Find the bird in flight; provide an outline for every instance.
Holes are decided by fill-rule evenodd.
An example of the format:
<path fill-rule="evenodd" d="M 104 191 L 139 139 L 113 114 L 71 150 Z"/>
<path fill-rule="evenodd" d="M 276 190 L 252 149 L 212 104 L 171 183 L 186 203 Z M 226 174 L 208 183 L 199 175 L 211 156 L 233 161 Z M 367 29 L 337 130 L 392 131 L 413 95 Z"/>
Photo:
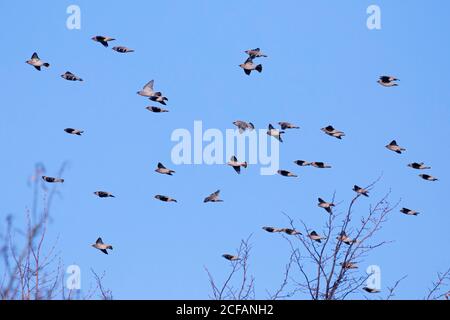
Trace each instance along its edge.
<path fill-rule="evenodd" d="M 345 231 L 342 231 L 340 235 L 336 238 L 339 241 L 341 241 L 346 244 L 349 245 L 353 243 L 356 243 L 357 241 L 356 239 L 352 239 L 350 238 L 346 235 Z"/>
<path fill-rule="evenodd" d="M 114 197 L 116 197 L 109 192 L 103 191 L 97 191 L 95 192 L 94 193 L 94 194 L 101 198 Z"/>
<path fill-rule="evenodd" d="M 31 58 L 32 59 L 27 60 L 26 63 L 31 65 L 37 69 L 37 70 L 41 71 L 41 67 L 43 66 L 48 68 L 49 66 L 50 68 L 50 64 L 41 60 L 36 52 L 34 52 Z"/>
<path fill-rule="evenodd" d="M 402 147 L 401 147 L 397 144 L 396 140 L 392 140 L 389 144 L 385 146 L 386 148 L 399 154 L 402 154 L 403 151 L 406 151 L 406 149 Z"/>
<path fill-rule="evenodd" d="M 80 78 L 72 73 L 68 71 L 65 72 L 65 73 L 61 75 L 62 78 L 69 81 L 82 81 L 84 80 Z"/>
<path fill-rule="evenodd" d="M 104 47 L 108 47 L 108 42 L 116 40 L 116 39 L 110 37 L 100 36 L 95 36 L 91 38 L 93 41 L 101 43 Z"/>
<path fill-rule="evenodd" d="M 162 113 L 169 112 L 169 110 L 154 106 L 147 106 L 146 109 L 151 112 L 158 113 Z"/>
<path fill-rule="evenodd" d="M 262 228 L 264 230 L 270 233 L 283 232 L 284 232 L 284 229 L 281 228 L 269 227 L 266 226 Z"/>
<path fill-rule="evenodd" d="M 239 175 L 240 173 L 241 167 L 247 168 L 247 162 L 238 162 L 236 156 L 232 156 L 230 160 L 227 164 L 233 168 Z"/>
<path fill-rule="evenodd" d="M 233 261 L 242 260 L 237 256 L 229 254 L 223 254 L 222 257 L 230 261 Z"/>
<path fill-rule="evenodd" d="M 282 137 L 281 135 L 285 133 L 285 132 L 274 128 L 272 125 L 273 124 L 269 124 L 267 132 L 268 135 L 273 137 L 275 138 L 281 142 L 283 142 Z"/>
<path fill-rule="evenodd" d="M 297 175 L 287 170 L 279 170 L 276 172 L 280 175 L 287 177 L 298 177 Z"/>
<path fill-rule="evenodd" d="M 71 128 L 67 128 L 63 130 L 65 131 L 65 132 L 70 134 L 82 136 L 80 135 L 83 133 L 85 132 L 82 130 Z"/>
<path fill-rule="evenodd" d="M 379 293 L 380 291 L 379 289 L 367 287 L 363 287 L 362 289 L 369 293 Z"/>
<path fill-rule="evenodd" d="M 431 167 L 429 166 L 425 166 L 424 162 L 418 162 L 420 163 L 414 162 L 409 164 L 406 166 L 413 168 L 413 169 L 422 170 L 431 169 Z"/>
<path fill-rule="evenodd" d="M 155 197 L 154 198 L 164 202 L 173 202 L 177 203 L 177 200 L 169 197 L 168 196 L 160 195 L 155 195 Z"/>
<path fill-rule="evenodd" d="M 161 174 L 163 174 L 170 175 L 170 176 L 174 173 L 176 172 L 173 170 L 167 169 L 160 161 L 157 165 L 157 169 L 155 169 L 155 172 L 157 172 Z"/>
<path fill-rule="evenodd" d="M 283 228 L 282 230 L 281 228 L 281 231 L 289 235 L 299 235 L 303 234 L 301 232 L 294 229 L 287 228 Z"/>
<path fill-rule="evenodd" d="M 318 198 L 318 206 L 325 209 L 329 214 L 332 214 L 332 207 L 336 206 L 335 205 L 334 203 L 327 202 L 322 199 L 323 198 Z"/>
<path fill-rule="evenodd" d="M 346 262 L 344 263 L 340 263 L 341 266 L 345 269 L 356 269 L 359 267 L 353 262 Z"/>
<path fill-rule="evenodd" d="M 420 174 L 419 176 L 423 179 L 429 181 L 438 181 L 438 179 L 437 178 L 427 174 Z"/>
<path fill-rule="evenodd" d="M 207 197 L 204 199 L 204 203 L 211 202 L 223 202 L 223 200 L 219 199 L 220 190 L 217 190 L 217 191 L 211 194 Z"/>
<path fill-rule="evenodd" d="M 299 166 L 310 166 L 311 164 L 312 163 L 302 160 L 297 160 L 293 162 Z"/>
<path fill-rule="evenodd" d="M 369 191 L 356 185 L 354 185 L 353 190 L 354 191 L 360 195 L 365 195 L 363 196 L 369 197 L 368 192 L 369 194 Z"/>
<path fill-rule="evenodd" d="M 341 131 L 335 129 L 333 126 L 329 125 L 329 126 L 322 128 L 321 129 L 324 133 L 330 136 L 334 137 L 338 139 L 342 139 L 343 136 L 345 136 L 345 133 Z"/>
<path fill-rule="evenodd" d="M 299 129 L 300 127 L 288 122 L 278 122 L 278 123 L 280 126 L 282 130 L 291 129 Z"/>
<path fill-rule="evenodd" d="M 246 75 L 250 75 L 252 71 L 256 70 L 257 71 L 260 73 L 262 72 L 262 66 L 261 64 L 255 65 L 257 64 L 253 63 L 253 60 L 250 56 L 244 63 L 239 65 L 244 71 Z"/>
<path fill-rule="evenodd" d="M 232 123 L 239 129 L 239 133 L 241 133 L 241 134 L 247 130 L 251 131 L 255 129 L 254 125 L 250 122 L 247 123 L 247 122 L 239 120 L 237 120 Z"/>
<path fill-rule="evenodd" d="M 331 168 L 331 166 L 323 162 L 311 162 L 310 165 L 314 167 L 323 169 L 324 168 Z"/>
<path fill-rule="evenodd" d="M 104 244 L 101 237 L 99 237 L 93 245 L 92 243 L 92 247 L 93 247 L 101 251 L 106 254 L 108 254 L 107 248 L 108 249 L 113 250 L 113 249 L 112 245 L 106 244 Z"/>
<path fill-rule="evenodd" d="M 418 212 L 407 208 L 403 208 L 399 211 L 402 213 L 406 215 L 412 215 L 416 216 L 420 213 Z"/>
<path fill-rule="evenodd" d="M 120 53 L 130 53 L 135 51 L 135 50 L 122 46 L 116 46 L 111 49 L 113 50 Z"/>
<path fill-rule="evenodd" d="M 263 57 L 268 57 L 268 56 L 262 53 L 259 47 L 254 49 L 250 49 L 245 51 L 245 53 L 249 55 L 249 58 L 254 59 L 254 58 Z"/>
<path fill-rule="evenodd" d="M 310 237 L 310 239 L 319 243 L 321 243 L 321 240 L 325 240 L 326 238 L 327 237 L 323 237 L 318 234 L 317 233 L 316 231 L 312 231 L 308 236 L 309 239 Z"/>
<path fill-rule="evenodd" d="M 392 87 L 397 86 L 399 85 L 395 82 L 398 81 L 400 80 L 392 76 L 380 76 L 378 81 L 377 82 L 381 85 L 385 87 Z"/>
<path fill-rule="evenodd" d="M 42 176 L 42 179 L 47 182 L 50 183 L 64 183 L 64 179 L 60 178 L 51 177 L 47 176 Z"/>

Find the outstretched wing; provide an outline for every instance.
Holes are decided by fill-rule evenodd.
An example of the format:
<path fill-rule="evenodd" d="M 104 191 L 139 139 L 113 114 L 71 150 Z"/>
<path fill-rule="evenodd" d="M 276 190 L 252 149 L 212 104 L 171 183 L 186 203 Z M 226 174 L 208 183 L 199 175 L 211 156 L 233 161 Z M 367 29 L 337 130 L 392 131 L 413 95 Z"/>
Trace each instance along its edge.
<path fill-rule="evenodd" d="M 146 89 L 149 90 L 153 91 L 154 80 L 152 80 L 148 82 L 143 88 L 145 91 Z"/>
<path fill-rule="evenodd" d="M 96 242 L 96 244 L 103 244 L 102 238 L 100 237 L 99 237 Z"/>
<path fill-rule="evenodd" d="M 166 169 L 164 165 L 163 164 L 159 162 L 157 166 L 158 166 L 158 168 L 162 169 Z"/>

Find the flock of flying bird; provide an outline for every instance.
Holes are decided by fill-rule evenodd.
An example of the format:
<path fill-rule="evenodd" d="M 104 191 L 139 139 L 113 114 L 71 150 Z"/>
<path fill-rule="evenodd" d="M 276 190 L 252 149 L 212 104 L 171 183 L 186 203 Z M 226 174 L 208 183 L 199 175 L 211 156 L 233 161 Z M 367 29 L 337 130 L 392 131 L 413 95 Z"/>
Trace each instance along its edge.
<path fill-rule="evenodd" d="M 247 76 L 253 71 L 262 72 L 262 65 L 254 63 L 256 58 L 268 57 L 257 48 L 244 51 L 248 56 L 244 63 L 239 65 Z M 137 94 L 165 106 L 168 99 L 162 92 L 154 90 L 154 80 L 150 80 Z M 271 123 L 268 127 L 267 134 L 283 143 L 282 135 L 289 129 L 300 129 L 297 125 L 287 122 L 278 122 L 280 129 L 275 128 Z M 314 161 L 296 160 L 295 164 L 302 167 L 311 166 L 321 169 L 331 168 L 331 166 L 323 162 Z M 285 233 L 289 235 L 303 235 L 300 231 L 288 228 L 280 228 L 265 226 L 264 230 L 270 233 Z M 48 68 L 50 64 L 40 59 L 37 53 L 33 53 L 31 59 L 26 62 L 40 71 L 42 67 Z M 397 87 L 399 79 L 392 76 L 381 76 L 377 82 L 383 87 Z M 344 138 L 345 132 L 335 129 L 331 124 L 321 129 L 326 135 L 339 139 Z M 252 123 L 240 120 L 232 122 L 237 127 L 240 133 L 256 129 Z M 234 155 L 227 164 L 240 174 L 241 168 L 247 168 L 247 162 L 240 162 Z M 98 238 L 92 246 L 108 255 L 107 249 L 114 249 L 111 245 L 103 243 L 102 239 Z M 324 209 L 331 215 L 335 204 L 318 197 L 318 206 Z M 102 36 L 93 36 L 92 40 L 108 48 L 108 42 L 116 40 L 114 38 Z M 205 198 L 203 202 L 222 202 L 219 189 Z M 400 154 L 407 150 L 400 146 L 393 140 L 385 148 Z M 155 171 L 160 174 L 172 175 L 176 172 L 165 167 L 162 163 L 158 163 Z M 358 239 L 352 239 L 343 232 L 336 239 L 348 245 L 356 243 Z M 69 81 L 82 81 L 84 80 L 67 70 L 61 77 Z M 421 170 L 432 169 L 421 162 L 414 162 L 407 165 L 412 169 Z M 318 243 L 327 238 L 319 235 L 316 231 L 312 231 L 306 236 L 312 240 Z M 63 183 L 64 179 L 55 177 L 41 176 L 44 181 L 50 183 Z M 119 53 L 130 53 L 135 51 L 124 46 L 114 46 L 113 50 Z M 359 195 L 369 197 L 367 189 L 354 185 L 353 190 Z M 177 202 L 177 200 L 168 196 L 158 194 L 153 198 L 166 202 Z M 65 133 L 81 136 L 85 131 L 72 128 L 64 128 Z M 95 195 L 101 198 L 115 197 L 111 192 L 103 191 L 94 191 Z M 281 169 L 276 173 L 285 177 L 298 177 L 295 173 Z M 147 110 L 158 113 L 170 111 L 156 106 L 147 106 Z M 354 262 L 340 263 L 343 268 L 350 269 L 359 268 Z M 416 215 L 420 213 L 407 208 L 401 208 L 401 212 L 407 215 Z M 224 258 L 231 261 L 238 261 L 240 257 L 230 254 L 222 254 Z M 419 174 L 422 179 L 430 181 L 437 181 L 438 179 L 428 174 Z M 365 291 L 373 293 L 378 291 L 376 289 L 365 287 Z"/>

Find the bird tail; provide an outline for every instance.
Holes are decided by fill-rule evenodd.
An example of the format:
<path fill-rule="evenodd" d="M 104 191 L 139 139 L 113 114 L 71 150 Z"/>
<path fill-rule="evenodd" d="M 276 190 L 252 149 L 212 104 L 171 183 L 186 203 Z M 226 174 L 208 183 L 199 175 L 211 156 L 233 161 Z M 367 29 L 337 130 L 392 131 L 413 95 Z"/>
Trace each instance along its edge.
<path fill-rule="evenodd" d="M 113 250 L 113 248 L 110 244 L 109 246 L 108 244 L 107 249 L 109 249 Z"/>
<path fill-rule="evenodd" d="M 43 66 L 48 67 L 46 68 L 50 67 L 50 64 L 49 63 L 44 63 Z"/>
<path fill-rule="evenodd" d="M 129 49 L 128 52 L 135 52 L 135 50 L 131 49 Z"/>
<path fill-rule="evenodd" d="M 431 169 L 431 167 L 427 166 L 427 167 L 422 168 L 424 169 Z"/>
<path fill-rule="evenodd" d="M 61 183 L 64 183 L 64 179 L 60 179 Z"/>
<path fill-rule="evenodd" d="M 256 66 L 255 69 L 256 70 L 261 73 L 262 71 L 262 65 L 260 64 Z"/>
<path fill-rule="evenodd" d="M 84 131 L 80 131 L 75 134 L 81 136 L 82 134 L 83 132 L 84 134 Z"/>
<path fill-rule="evenodd" d="M 244 162 L 243 165 L 244 168 L 247 168 L 248 163 L 246 162 Z"/>

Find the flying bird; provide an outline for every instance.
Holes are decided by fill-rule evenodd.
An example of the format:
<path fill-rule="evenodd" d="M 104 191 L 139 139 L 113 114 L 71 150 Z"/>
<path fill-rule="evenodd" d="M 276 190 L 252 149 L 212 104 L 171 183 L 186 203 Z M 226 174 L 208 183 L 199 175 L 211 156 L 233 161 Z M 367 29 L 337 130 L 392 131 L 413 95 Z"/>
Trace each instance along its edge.
<path fill-rule="evenodd" d="M 310 165 L 314 167 L 323 169 L 324 168 L 331 168 L 331 166 L 327 164 L 326 164 L 323 162 L 311 162 Z"/>
<path fill-rule="evenodd" d="M 62 78 L 69 81 L 82 81 L 84 80 L 80 78 L 72 73 L 68 71 L 65 72 L 65 73 L 61 75 Z"/>
<path fill-rule="evenodd" d="M 318 206 L 325 209 L 329 214 L 332 214 L 332 207 L 336 206 L 335 205 L 334 203 L 327 202 L 322 199 L 323 198 L 318 198 Z"/>
<path fill-rule="evenodd" d="M 420 213 L 418 212 L 407 208 L 403 208 L 399 211 L 402 213 L 408 215 L 412 215 L 416 216 Z"/>
<path fill-rule="evenodd" d="M 273 137 L 275 138 L 281 142 L 283 142 L 282 137 L 281 135 L 285 133 L 284 131 L 279 131 L 281 130 L 276 129 L 270 124 L 269 124 L 267 132 L 268 135 Z"/>
<path fill-rule="evenodd" d="M 310 166 L 311 164 L 312 163 L 302 160 L 297 160 L 293 162 L 299 166 Z"/>
<path fill-rule="evenodd" d="M 324 133 L 330 136 L 334 137 L 338 139 L 342 139 L 343 136 L 345 136 L 345 133 L 341 131 L 335 129 L 333 126 L 329 125 L 329 126 L 322 128 L 321 129 Z"/>
<path fill-rule="evenodd" d="M 227 164 L 230 166 L 232 166 L 235 171 L 239 174 L 240 174 L 240 168 L 242 167 L 247 168 L 247 162 L 238 162 L 237 158 L 234 156 L 232 156 L 230 160 Z"/>
<path fill-rule="evenodd" d="M 177 203 L 177 200 L 174 199 L 163 195 L 156 195 L 154 198 L 164 202 L 173 202 Z"/>
<path fill-rule="evenodd" d="M 419 176 L 423 179 L 429 181 L 438 181 L 438 179 L 437 178 L 427 174 L 420 174 Z"/>
<path fill-rule="evenodd" d="M 298 177 L 297 175 L 287 170 L 279 170 L 276 172 L 280 175 L 287 177 Z"/>
<path fill-rule="evenodd" d="M 95 36 L 91 38 L 93 41 L 101 43 L 104 47 L 108 47 L 108 42 L 110 41 L 114 41 L 115 39 L 110 37 L 100 36 Z"/>
<path fill-rule="evenodd" d="M 315 241 L 321 243 L 321 240 L 325 240 L 326 238 L 327 237 L 323 237 L 319 235 L 318 235 L 316 231 L 312 231 L 308 236 L 309 239 L 310 237 L 310 239 Z"/>
<path fill-rule="evenodd" d="M 116 197 L 109 192 L 103 191 L 97 191 L 95 192 L 94 193 L 94 194 L 101 198 L 114 197 Z"/>
<path fill-rule="evenodd" d="M 346 235 L 345 231 L 342 231 L 340 235 L 336 238 L 339 241 L 341 241 L 346 244 L 349 245 L 353 243 L 356 243 L 357 241 L 356 239 L 352 239 L 350 238 Z"/>
<path fill-rule="evenodd" d="M 172 176 L 173 172 L 174 173 L 176 172 L 173 170 L 167 169 L 160 161 L 157 165 L 157 169 L 155 169 L 155 171 L 161 174 L 164 174 Z"/>
<path fill-rule="evenodd" d="M 389 144 L 385 146 L 386 148 L 399 154 L 402 154 L 403 151 L 406 151 L 406 149 L 402 147 L 401 147 L 397 144 L 396 140 L 392 140 Z"/>
<path fill-rule="evenodd" d="M 364 196 L 369 197 L 368 193 L 369 191 L 356 185 L 354 185 L 353 190 L 354 191 L 359 194 Z"/>
<path fill-rule="evenodd" d="M 245 62 L 245 63 L 239 65 L 244 71 L 246 75 L 250 75 L 253 70 L 255 70 L 259 72 L 260 74 L 262 71 L 262 65 L 260 64 L 257 65 L 253 63 L 253 60 L 250 56 Z"/>
<path fill-rule="evenodd" d="M 82 130 L 71 128 L 67 128 L 63 130 L 65 131 L 65 132 L 70 134 L 82 136 L 80 135 L 83 133 L 85 132 Z"/>
<path fill-rule="evenodd" d="M 232 123 L 239 129 L 239 133 L 242 133 L 248 129 L 250 131 L 254 130 L 255 127 L 254 126 L 251 122 L 248 123 L 244 121 L 238 120 L 237 120 Z"/>
<path fill-rule="evenodd" d="M 424 162 L 416 163 L 418 162 L 414 162 L 409 164 L 408 163 L 408 167 L 410 167 L 414 169 L 422 170 L 431 169 L 431 167 L 429 166 L 425 166 Z"/>
<path fill-rule="evenodd" d="M 263 57 L 267 57 L 267 55 L 263 54 L 260 49 L 261 48 L 257 48 L 253 49 L 250 49 L 245 51 L 245 53 L 249 55 L 249 58 L 254 59 L 254 58 Z"/>
<path fill-rule="evenodd" d="M 351 262 L 347 262 L 343 263 L 340 263 L 341 266 L 345 269 L 357 269 L 358 267 L 355 263 Z"/>
<path fill-rule="evenodd" d="M 111 49 L 113 50 L 120 53 L 130 53 L 135 51 L 135 50 L 122 46 L 116 46 Z"/>
<path fill-rule="evenodd" d="M 143 89 L 137 92 L 137 94 L 146 97 L 150 97 L 156 94 L 156 93 L 153 88 L 154 84 L 154 80 L 152 80 L 147 83 L 147 84 L 144 85 Z"/>
<path fill-rule="evenodd" d="M 379 293 L 380 291 L 379 289 L 367 287 L 363 287 L 362 289 L 369 293 Z"/>
<path fill-rule="evenodd" d="M 96 241 L 96 243 L 92 244 L 92 248 L 93 247 L 101 251 L 106 254 L 108 254 L 107 249 L 113 250 L 113 249 L 112 245 L 106 244 L 104 244 L 101 237 L 99 237 Z"/>
<path fill-rule="evenodd" d="M 278 123 L 280 126 L 282 130 L 289 129 L 299 129 L 300 127 L 288 122 L 278 122 Z"/>
<path fill-rule="evenodd" d="M 301 232 L 294 229 L 287 228 L 283 228 L 281 231 L 289 235 L 299 235 L 303 234 Z"/>
<path fill-rule="evenodd" d="M 380 76 L 378 81 L 377 82 L 381 85 L 385 87 L 390 87 L 397 86 L 399 85 L 395 82 L 398 81 L 400 80 L 392 76 Z"/>
<path fill-rule="evenodd" d="M 48 68 L 49 66 L 50 68 L 50 64 L 41 60 L 36 52 L 34 52 L 31 58 L 32 59 L 27 60 L 26 63 L 31 65 L 37 69 L 37 70 L 41 71 L 41 67 L 43 66 Z"/>
<path fill-rule="evenodd" d="M 236 256 L 229 254 L 223 254 L 222 257 L 230 261 L 234 261 L 241 260 L 238 256 Z"/>
<path fill-rule="evenodd" d="M 264 230 L 270 233 L 283 232 L 284 232 L 284 229 L 280 228 L 268 227 L 266 226 L 262 228 Z"/>
<path fill-rule="evenodd" d="M 204 203 L 211 202 L 223 202 L 223 200 L 219 199 L 220 190 L 217 190 L 217 191 L 211 194 L 207 197 L 204 199 Z"/>
<path fill-rule="evenodd" d="M 47 182 L 50 183 L 64 183 L 64 179 L 60 178 L 51 177 L 47 176 L 42 176 L 42 179 Z"/>
<path fill-rule="evenodd" d="M 160 113 L 169 112 L 169 110 L 154 106 L 148 106 L 145 108 L 149 111 L 156 113 Z"/>
<path fill-rule="evenodd" d="M 154 102 L 157 102 L 163 105 L 166 105 L 166 101 L 168 101 L 168 98 L 164 96 L 163 96 L 161 92 L 156 92 L 154 96 L 150 96 L 149 99 Z"/>

